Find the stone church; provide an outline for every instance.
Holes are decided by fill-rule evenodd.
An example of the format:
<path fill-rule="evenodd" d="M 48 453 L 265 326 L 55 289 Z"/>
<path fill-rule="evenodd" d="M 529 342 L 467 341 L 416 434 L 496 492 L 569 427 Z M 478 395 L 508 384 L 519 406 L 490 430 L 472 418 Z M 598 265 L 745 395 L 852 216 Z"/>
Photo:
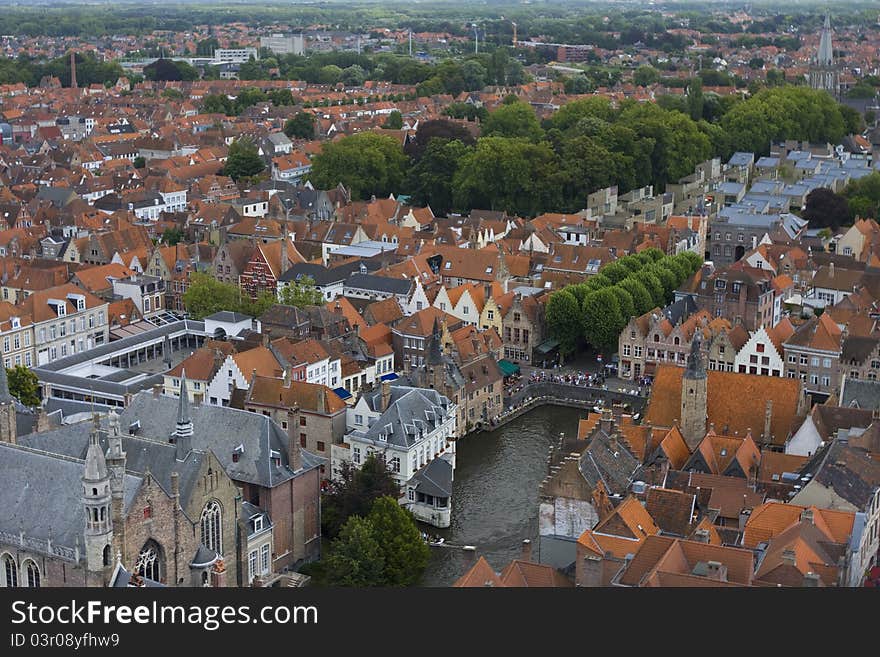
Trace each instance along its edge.
<path fill-rule="evenodd" d="M 239 490 L 210 451 L 194 450 L 191 443 L 193 429 L 186 395 L 180 398 L 175 429 L 165 441 L 132 435 L 120 429 L 120 416 L 113 411 L 103 419 L 95 413 L 91 420 L 17 437 L 15 429 L 15 403 L 9 392 L 4 368 L 0 368 L 0 473 L 4 500 L 0 505 L 0 587 L 109 586 L 120 569 L 133 574 L 132 579 L 149 585 L 186 586 L 236 586 L 239 568 L 238 539 L 241 500 Z"/>
<path fill-rule="evenodd" d="M 840 71 L 834 61 L 830 16 L 826 15 L 821 33 L 818 51 L 810 67 L 809 74 L 809 83 L 812 89 L 826 90 L 835 100 L 840 98 Z"/>

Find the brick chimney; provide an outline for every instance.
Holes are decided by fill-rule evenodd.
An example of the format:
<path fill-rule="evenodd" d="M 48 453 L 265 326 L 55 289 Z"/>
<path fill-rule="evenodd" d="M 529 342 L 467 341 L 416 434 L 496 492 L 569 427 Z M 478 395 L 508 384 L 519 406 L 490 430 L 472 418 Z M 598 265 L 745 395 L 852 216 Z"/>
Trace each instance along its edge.
<path fill-rule="evenodd" d="M 814 524 L 814 514 L 812 508 L 806 508 L 802 510 L 800 515 L 800 519 L 808 521 L 810 524 Z"/>
<path fill-rule="evenodd" d="M 765 406 L 764 431 L 763 441 L 768 442 L 771 437 L 772 414 L 773 410 L 773 403 L 772 399 L 767 399 Z"/>
<path fill-rule="evenodd" d="M 817 573 L 810 571 L 805 574 L 803 578 L 802 587 L 820 587 L 820 577 Z"/>
<path fill-rule="evenodd" d="M 526 539 L 522 541 L 521 556 L 521 561 L 532 562 L 532 547 L 530 539 Z"/>
<path fill-rule="evenodd" d="M 727 581 L 727 567 L 719 561 L 707 561 L 707 572 L 706 577 L 709 579 L 725 582 Z"/>
<path fill-rule="evenodd" d="M 289 443 L 288 453 L 289 467 L 295 472 L 299 470 L 303 467 L 302 458 L 302 450 L 297 433 L 299 410 L 298 408 L 290 408 L 287 412 L 287 419 Z"/>
<path fill-rule="evenodd" d="M 157 383 L 152 386 L 153 397 L 155 398 L 159 398 L 162 392 L 162 388 L 163 388 L 162 384 Z"/>
<path fill-rule="evenodd" d="M 611 433 L 614 421 L 611 409 L 604 408 L 601 413 L 600 426 L 601 430 L 608 434 Z"/>
<path fill-rule="evenodd" d="M 790 549 L 785 549 L 782 554 L 782 560 L 785 565 L 796 566 L 796 554 L 794 550 Z"/>
<path fill-rule="evenodd" d="M 699 529 L 694 532 L 693 541 L 701 543 L 709 543 L 710 538 L 710 534 L 709 530 L 705 529 Z"/>
<path fill-rule="evenodd" d="M 391 385 L 389 381 L 382 381 L 381 386 L 381 402 L 380 411 L 383 412 L 387 409 L 390 402 L 391 390 Z"/>
<path fill-rule="evenodd" d="M 464 546 L 462 550 L 464 567 L 468 570 L 473 566 L 476 560 L 476 547 L 467 545 L 469 546 Z"/>

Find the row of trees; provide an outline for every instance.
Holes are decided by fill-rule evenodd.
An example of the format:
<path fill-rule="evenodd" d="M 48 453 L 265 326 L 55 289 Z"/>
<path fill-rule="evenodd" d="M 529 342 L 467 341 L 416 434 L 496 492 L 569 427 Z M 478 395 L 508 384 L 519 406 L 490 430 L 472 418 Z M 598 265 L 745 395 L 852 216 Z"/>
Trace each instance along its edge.
<path fill-rule="evenodd" d="M 46 61 L 39 61 L 23 55 L 14 59 L 0 57 L 0 84 L 13 84 L 21 82 L 30 87 L 37 86 L 44 76 L 53 76 L 58 78 L 64 87 L 70 86 L 70 63 L 69 54 Z M 126 74 L 118 62 L 107 62 L 98 60 L 93 53 L 76 53 L 77 84 L 84 87 L 93 84 L 112 84 Z"/>
<path fill-rule="evenodd" d="M 481 208 L 506 211 L 524 217 L 547 211 L 572 212 L 584 208 L 588 193 L 616 184 L 620 193 L 651 184 L 660 192 L 668 184 L 692 173 L 696 165 L 714 156 L 725 158 L 738 149 L 766 154 L 772 141 L 795 139 L 836 143 L 849 128 L 842 107 L 824 92 L 798 87 L 765 89 L 751 99 L 711 104 L 712 122 L 702 117 L 706 106 L 695 87 L 688 107 L 665 108 L 657 104 L 624 101 L 615 109 L 607 98 L 593 97 L 569 102 L 541 124 L 530 106 L 510 95 L 497 110 L 481 116 L 476 108 L 470 116 L 460 103 L 450 108 L 450 115 L 481 119 L 481 136 L 476 142 L 461 127 L 444 120 L 421 123 L 419 133 L 426 129 L 437 144 L 421 138 L 424 147 L 402 159 L 398 142 L 373 135 L 352 135 L 330 144 L 314 159 L 311 181 L 326 189 L 341 182 L 353 188 L 355 199 L 401 192 L 411 194 L 416 203 L 429 204 L 437 214 Z"/>
<path fill-rule="evenodd" d="M 266 290 L 253 301 L 237 285 L 221 282 L 208 273 L 195 272 L 191 276 L 187 290 L 182 297 L 188 314 L 195 319 L 200 319 L 221 311 L 237 312 L 255 317 L 264 313 L 268 308 L 277 303 L 299 307 L 323 304 L 323 294 L 314 286 L 314 280 L 309 277 L 305 277 L 284 287 L 278 295 Z"/>
<path fill-rule="evenodd" d="M 568 286 L 551 294 L 546 306 L 546 321 L 550 335 L 560 342 L 559 352 L 563 358 L 574 352 L 583 339 L 598 349 L 614 348 L 620 334 L 632 316 L 639 316 L 657 307 L 662 308 L 673 299 L 675 289 L 701 267 L 703 258 L 691 252 L 683 252 L 674 256 L 667 256 L 654 247 L 636 254 L 625 256 L 603 267 L 599 273 L 578 284 Z"/>

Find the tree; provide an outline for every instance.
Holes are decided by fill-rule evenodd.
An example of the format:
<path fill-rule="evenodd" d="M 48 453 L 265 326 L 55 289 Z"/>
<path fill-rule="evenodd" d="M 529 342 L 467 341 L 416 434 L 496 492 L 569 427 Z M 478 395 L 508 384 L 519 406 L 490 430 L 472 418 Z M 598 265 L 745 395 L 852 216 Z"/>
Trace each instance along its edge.
<path fill-rule="evenodd" d="M 386 129 L 399 130 L 403 128 L 403 121 L 401 113 L 397 110 L 393 110 L 388 116 L 382 127 Z"/>
<path fill-rule="evenodd" d="M 189 315 L 194 319 L 198 320 L 212 314 L 223 310 L 237 312 L 241 305 L 241 295 L 240 290 L 237 286 L 219 281 L 208 274 L 196 272 L 191 275 L 189 286 L 183 296 L 184 305 Z"/>
<path fill-rule="evenodd" d="M 640 316 L 651 310 L 655 307 L 650 293 L 643 283 L 637 280 L 633 275 L 620 282 L 617 286 L 629 292 L 633 300 L 636 315 Z"/>
<path fill-rule="evenodd" d="M 461 73 L 464 83 L 466 91 L 480 91 L 486 86 L 487 70 L 479 60 L 471 59 L 464 62 L 461 67 Z"/>
<path fill-rule="evenodd" d="M 9 390 L 10 394 L 19 400 L 23 405 L 31 407 L 38 406 L 40 403 L 39 380 L 36 374 L 27 367 L 22 365 L 18 365 L 6 370 Z"/>
<path fill-rule="evenodd" d="M 297 114 L 286 121 L 283 130 L 286 136 L 290 138 L 313 139 L 315 135 L 315 116 L 308 112 L 298 112 Z"/>
<path fill-rule="evenodd" d="M 547 142 L 535 144 L 523 139 L 514 139 L 498 137 L 483 137 L 478 142 L 476 148 L 465 156 L 453 180 L 454 204 L 459 209 L 483 208 L 494 210 L 504 210 L 516 216 L 535 216 L 547 208 L 555 207 L 560 203 L 562 189 L 557 157 Z"/>
<path fill-rule="evenodd" d="M 805 208 L 803 212 L 803 218 L 809 222 L 810 228 L 819 228 L 828 227 L 835 231 L 850 219 L 850 210 L 846 196 L 837 194 L 828 188 L 816 188 L 807 195 Z"/>
<path fill-rule="evenodd" d="M 315 280 L 308 276 L 305 276 L 295 281 L 287 283 L 281 290 L 279 294 L 278 303 L 285 305 L 300 307 L 320 305 L 324 303 L 323 293 L 315 287 Z"/>
<path fill-rule="evenodd" d="M 364 587 L 385 585 L 384 574 L 384 551 L 378 541 L 371 523 L 368 519 L 355 515 L 348 519 L 331 545 L 324 569 L 324 583 L 333 586 Z"/>
<path fill-rule="evenodd" d="M 147 80 L 158 81 L 188 81 L 197 80 L 199 76 L 198 72 L 195 68 L 183 61 L 177 61 L 161 58 L 143 68 L 144 75 Z M 77 75 L 79 82 L 79 68 L 78 66 Z"/>
<path fill-rule="evenodd" d="M 654 68 L 650 66 L 642 66 L 633 73 L 633 84 L 644 87 L 657 83 L 660 79 L 660 73 Z"/>
<path fill-rule="evenodd" d="M 138 155 L 133 162 L 133 166 L 138 169 L 143 169 L 146 165 L 146 159 L 142 156 Z"/>
<path fill-rule="evenodd" d="M 405 148 L 405 153 L 417 162 L 422 156 L 427 148 L 430 141 L 435 138 L 440 138 L 451 141 L 456 140 L 467 146 L 474 145 L 475 140 L 469 131 L 458 123 L 445 119 L 437 119 L 420 122 L 414 139 L 408 142 Z"/>
<path fill-rule="evenodd" d="M 657 278 L 661 283 L 663 290 L 664 305 L 671 300 L 674 291 L 678 284 L 677 278 L 675 273 L 669 269 L 665 267 L 659 262 L 647 267 L 646 270 Z"/>
<path fill-rule="evenodd" d="M 590 294 L 585 298 L 582 310 L 584 336 L 588 343 L 599 349 L 611 348 L 617 343 L 619 335 L 629 318 L 624 319 L 617 296 L 609 287 Z"/>
<path fill-rule="evenodd" d="M 619 284 L 608 288 L 616 297 L 619 305 L 622 318 L 627 322 L 632 317 L 636 315 L 636 310 L 634 300 L 631 294 Z"/>
<path fill-rule="evenodd" d="M 330 189 L 341 183 L 351 190 L 353 199 L 360 200 L 368 199 L 373 195 L 386 198 L 389 194 L 399 192 L 404 178 L 407 160 L 398 141 L 391 137 L 370 132 L 364 132 L 344 137 L 338 141 L 327 143 L 320 154 L 314 157 L 309 179 L 317 189 Z"/>
<path fill-rule="evenodd" d="M 259 155 L 256 145 L 247 138 L 242 137 L 233 141 L 228 150 L 227 160 L 223 169 L 223 175 L 227 175 L 237 182 L 238 180 L 259 175 L 265 168 L 265 164 Z"/>
<path fill-rule="evenodd" d="M 612 262 L 601 268 L 601 274 L 608 278 L 613 284 L 618 283 L 629 276 L 633 272 L 625 266 L 616 262 Z"/>
<path fill-rule="evenodd" d="M 652 303 L 652 307 L 658 307 L 663 308 L 666 304 L 666 292 L 660 279 L 653 273 L 646 268 L 635 274 L 632 275 L 638 282 L 642 283 L 651 295 Z"/>
<path fill-rule="evenodd" d="M 533 109 L 528 105 L 520 101 L 507 104 L 503 104 L 489 114 L 483 125 L 482 135 L 488 137 L 492 136 L 505 137 L 520 137 L 535 142 L 540 141 L 544 135 Z"/>
<path fill-rule="evenodd" d="M 161 237 L 160 241 L 166 245 L 172 246 L 182 242 L 185 236 L 182 230 L 177 227 L 172 228 L 166 228 Z"/>
<path fill-rule="evenodd" d="M 407 187 L 418 205 L 429 205 L 437 216 L 445 216 L 453 209 L 453 181 L 461 163 L 472 149 L 458 140 L 451 140 L 439 137 L 431 138 L 425 151 L 410 170 L 407 181 Z"/>
<path fill-rule="evenodd" d="M 322 496 L 321 503 L 322 534 L 330 539 L 336 536 L 349 517 L 356 515 L 364 517 L 369 513 L 374 500 L 386 496 L 397 499 L 399 487 L 384 463 L 371 454 L 366 457 L 360 469 L 344 461 L 340 468 L 339 479 L 332 479 L 327 490 Z"/>
<path fill-rule="evenodd" d="M 374 501 L 367 519 L 372 527 L 374 536 L 383 554 L 384 567 L 382 572 L 383 584 L 387 586 L 410 586 L 416 584 L 420 579 L 429 560 L 429 548 L 421 536 L 412 514 L 398 503 L 397 499 L 389 496 L 382 496 Z"/>
<path fill-rule="evenodd" d="M 559 342 L 559 352 L 563 359 L 574 351 L 582 331 L 580 307 L 576 298 L 567 288 L 552 293 L 546 304 L 546 322 L 550 335 Z"/>

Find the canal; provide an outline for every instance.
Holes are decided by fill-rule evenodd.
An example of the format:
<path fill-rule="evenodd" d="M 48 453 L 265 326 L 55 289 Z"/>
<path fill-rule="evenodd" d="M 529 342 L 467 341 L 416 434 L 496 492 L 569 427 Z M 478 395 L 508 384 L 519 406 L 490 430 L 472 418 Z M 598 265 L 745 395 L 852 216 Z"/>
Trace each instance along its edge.
<path fill-rule="evenodd" d="M 499 571 L 520 554 L 522 541 L 527 538 L 532 540 L 534 558 L 538 557 L 538 487 L 546 474 L 546 460 L 551 442 L 563 432 L 569 437 L 576 434 L 578 419 L 586 416 L 587 410 L 562 407 L 542 406 L 490 433 L 474 434 L 458 442 L 453 488 L 451 527 L 441 531 L 423 524 L 422 529 L 443 536 L 450 545 L 472 545 L 476 547 L 476 557 L 483 556 L 495 570 Z M 422 580 L 423 586 L 449 586 L 466 571 L 463 550 L 449 547 L 432 547 L 430 561 Z"/>

